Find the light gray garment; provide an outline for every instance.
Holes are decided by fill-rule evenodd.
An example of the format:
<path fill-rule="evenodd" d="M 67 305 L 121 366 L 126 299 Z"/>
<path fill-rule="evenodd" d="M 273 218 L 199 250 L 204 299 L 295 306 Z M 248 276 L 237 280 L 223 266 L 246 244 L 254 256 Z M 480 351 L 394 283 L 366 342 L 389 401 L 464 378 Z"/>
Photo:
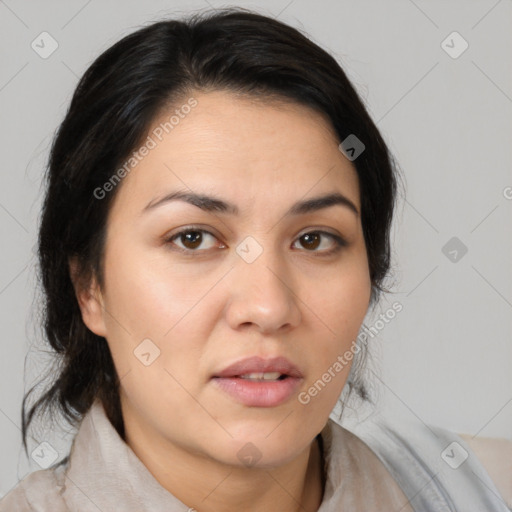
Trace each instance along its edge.
<path fill-rule="evenodd" d="M 321 434 L 323 444 L 326 479 L 323 501 L 317 512 L 339 512 L 343 510 L 366 512 L 446 512 L 509 512 L 497 489 L 475 455 L 459 436 L 439 427 L 426 426 L 420 422 L 392 427 L 381 419 L 368 419 L 350 430 L 329 419 Z M 100 403 L 96 402 L 84 418 L 71 448 L 69 463 L 31 473 L 0 501 L 0 512 L 190 512 L 190 508 L 162 487 L 118 434 L 106 416 Z M 453 469 L 441 458 L 441 454 L 455 440 L 469 455 L 457 469 Z M 458 447 L 447 452 L 449 461 L 457 460 L 461 451 Z"/>
<path fill-rule="evenodd" d="M 406 495 L 415 512 L 507 512 L 511 510 L 476 455 L 464 440 L 455 433 L 437 426 L 424 424 L 420 421 L 406 420 L 401 418 L 399 423 L 380 418 L 375 418 L 369 421 L 362 422 L 352 429 L 377 455 Z"/>

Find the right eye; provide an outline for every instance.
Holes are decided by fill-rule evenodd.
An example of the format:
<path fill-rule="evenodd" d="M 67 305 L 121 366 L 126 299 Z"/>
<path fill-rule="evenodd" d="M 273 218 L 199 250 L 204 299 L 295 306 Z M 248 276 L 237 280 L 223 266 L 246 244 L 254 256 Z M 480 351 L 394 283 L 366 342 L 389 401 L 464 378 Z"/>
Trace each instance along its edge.
<path fill-rule="evenodd" d="M 177 232 L 173 234 L 165 239 L 166 244 L 175 245 L 178 251 L 186 253 L 205 252 L 215 245 L 211 245 L 205 249 L 201 250 L 196 250 L 205 240 L 205 234 L 207 239 L 209 237 L 216 239 L 214 235 L 208 231 L 201 229 L 192 227 L 188 227 Z M 182 248 L 174 242 L 177 240 L 182 244 Z"/>

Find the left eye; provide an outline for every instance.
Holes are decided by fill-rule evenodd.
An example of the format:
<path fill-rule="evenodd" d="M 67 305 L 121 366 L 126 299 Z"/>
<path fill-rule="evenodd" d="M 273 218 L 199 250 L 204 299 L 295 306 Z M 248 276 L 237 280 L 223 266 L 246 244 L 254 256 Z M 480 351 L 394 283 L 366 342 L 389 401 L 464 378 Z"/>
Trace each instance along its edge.
<path fill-rule="evenodd" d="M 344 239 L 336 235 L 322 231 L 313 231 L 302 234 L 295 243 L 301 242 L 302 246 L 308 249 L 308 252 L 319 252 L 324 254 L 328 254 L 336 252 L 347 245 Z M 215 244 L 211 245 L 202 251 L 195 250 L 204 242 L 204 235 L 214 240 L 217 238 L 211 233 L 202 229 L 189 229 L 191 228 L 176 233 L 167 239 L 165 243 L 176 245 L 174 241 L 179 240 L 183 246 L 177 245 L 178 250 L 182 252 L 202 252 L 212 248 Z M 315 250 L 319 247 L 323 245 L 322 240 L 329 237 L 334 244 L 331 243 L 331 249 L 323 247 L 323 250 Z M 225 248 L 226 246 L 222 244 L 220 248 Z"/>
<path fill-rule="evenodd" d="M 333 234 L 322 231 L 312 231 L 302 234 L 298 239 L 298 241 L 303 240 L 302 245 L 310 249 L 312 248 L 315 249 L 322 245 L 321 239 L 325 238 L 329 238 L 331 241 L 331 247 L 320 251 L 313 250 L 307 252 L 320 252 L 324 254 L 330 254 L 339 251 L 342 247 L 346 246 L 345 240 L 338 236 Z M 332 242 L 334 242 L 334 247 L 332 247 Z"/>

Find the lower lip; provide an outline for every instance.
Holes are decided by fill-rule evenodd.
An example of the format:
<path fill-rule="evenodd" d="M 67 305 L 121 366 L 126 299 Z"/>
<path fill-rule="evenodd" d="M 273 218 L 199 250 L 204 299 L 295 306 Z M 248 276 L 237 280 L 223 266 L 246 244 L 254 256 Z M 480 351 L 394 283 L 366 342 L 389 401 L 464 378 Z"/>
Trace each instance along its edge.
<path fill-rule="evenodd" d="M 287 401 L 299 387 L 302 380 L 301 378 L 289 377 L 282 380 L 274 381 L 253 381 L 236 377 L 228 378 L 215 377 L 213 380 L 219 387 L 238 401 L 247 406 L 256 407 L 275 407 Z"/>

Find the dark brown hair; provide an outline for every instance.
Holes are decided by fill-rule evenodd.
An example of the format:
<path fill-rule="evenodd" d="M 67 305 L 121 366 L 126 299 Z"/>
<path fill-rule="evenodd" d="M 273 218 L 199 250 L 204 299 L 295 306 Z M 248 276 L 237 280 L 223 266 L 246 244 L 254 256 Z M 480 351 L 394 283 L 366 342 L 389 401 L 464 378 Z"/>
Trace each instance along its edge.
<path fill-rule="evenodd" d="M 56 356 L 56 370 L 52 369 L 52 382 L 29 409 L 27 401 L 37 386 L 32 387 L 25 395 L 22 408 L 22 430 L 25 449 L 28 429 L 34 417 L 46 411 L 53 416 L 59 413 L 72 425 L 76 425 L 97 398 L 101 400 L 111 422 L 123 437 L 124 433 L 119 396 L 119 381 L 106 340 L 90 331 L 83 322 L 67 264 L 71 256 L 79 258 L 79 282 L 87 283 L 93 275 L 102 287 L 103 281 L 102 266 L 107 215 L 119 186 L 99 201 L 93 191 L 104 184 L 146 137 L 151 123 L 162 110 L 194 91 L 223 90 L 258 98 L 277 98 L 307 106 L 321 113 L 331 122 L 340 142 L 353 134 L 365 144 L 365 150 L 353 162 L 359 178 L 362 224 L 367 251 L 372 288 L 370 304 L 374 306 L 384 288 L 383 281 L 390 268 L 389 238 L 397 187 L 397 169 L 383 139 L 354 88 L 335 59 L 296 29 L 274 19 L 240 8 L 195 14 L 184 20 L 170 20 L 155 22 L 126 36 L 105 51 L 93 62 L 79 81 L 64 119 L 53 140 L 45 180 L 45 193 L 38 239 L 39 276 L 43 297 L 43 320 L 45 336 Z M 361 375 L 362 353 L 353 364 L 347 385 L 364 400 L 370 398 Z"/>

